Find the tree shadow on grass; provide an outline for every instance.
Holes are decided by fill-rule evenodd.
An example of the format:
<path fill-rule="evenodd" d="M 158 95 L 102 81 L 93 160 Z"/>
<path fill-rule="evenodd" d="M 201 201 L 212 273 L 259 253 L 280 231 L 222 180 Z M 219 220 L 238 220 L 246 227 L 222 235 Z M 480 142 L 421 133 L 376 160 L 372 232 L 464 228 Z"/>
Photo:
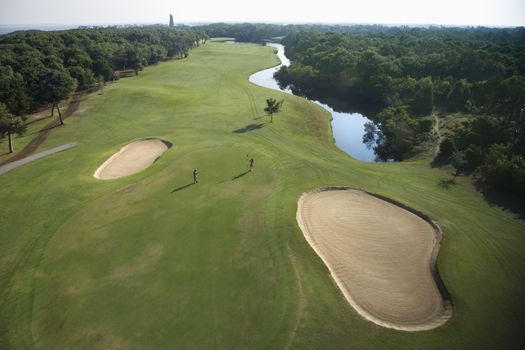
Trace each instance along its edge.
<path fill-rule="evenodd" d="M 250 172 L 249 170 L 246 171 L 240 174 L 233 177 L 232 176 L 232 181 L 236 180 L 244 176 Z"/>
<path fill-rule="evenodd" d="M 443 178 L 438 182 L 438 186 L 444 189 L 449 189 L 452 187 L 457 185 L 454 178 L 450 179 Z"/>
<path fill-rule="evenodd" d="M 30 121 L 26 122 L 26 125 L 30 125 L 37 122 L 44 120 L 49 119 L 53 116 L 49 115 L 48 116 L 40 117 L 41 118 L 36 118 Z"/>
<path fill-rule="evenodd" d="M 521 219 L 525 219 L 525 200 L 514 194 L 501 191 L 491 190 L 485 190 L 481 192 L 484 198 L 489 204 L 491 206 L 495 206 L 507 211 L 509 211 L 517 215 Z"/>
<path fill-rule="evenodd" d="M 237 129 L 232 132 L 237 133 L 244 133 L 255 130 L 260 129 L 264 126 L 263 125 L 262 123 L 258 124 L 253 124 L 253 123 L 241 128 Z"/>
<path fill-rule="evenodd" d="M 182 190 L 194 184 L 192 183 L 190 183 L 179 187 L 172 190 L 171 193 L 174 193 Z"/>
<path fill-rule="evenodd" d="M 48 126 L 41 129 L 37 131 L 27 134 L 25 135 L 30 136 L 36 134 L 40 134 L 38 133 L 46 131 L 49 130 L 51 130 L 58 127 L 63 126 L 58 123 L 55 125 Z"/>

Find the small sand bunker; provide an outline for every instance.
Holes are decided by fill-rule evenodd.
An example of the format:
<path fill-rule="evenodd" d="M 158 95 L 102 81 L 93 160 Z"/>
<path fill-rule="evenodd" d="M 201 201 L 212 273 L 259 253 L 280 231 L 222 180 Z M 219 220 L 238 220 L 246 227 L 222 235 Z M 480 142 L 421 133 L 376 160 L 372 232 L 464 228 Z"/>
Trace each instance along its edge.
<path fill-rule="evenodd" d="M 452 308 L 445 289 L 437 273 L 435 265 L 441 234 L 438 226 L 429 220 L 423 219 L 424 215 L 384 200 L 360 190 L 345 188 L 325 188 L 303 194 L 299 200 L 297 215 L 298 223 L 308 242 L 328 267 L 332 276 L 348 301 L 364 318 L 384 327 L 407 331 L 419 331 L 432 329 L 444 324 L 451 317 Z"/>
<path fill-rule="evenodd" d="M 120 151 L 114 154 L 99 167 L 94 174 L 94 178 L 107 180 L 111 179 L 115 179 L 137 173 L 145 169 L 149 166 L 169 148 L 171 144 L 165 141 L 157 139 L 146 139 L 131 143 L 120 149 Z"/>

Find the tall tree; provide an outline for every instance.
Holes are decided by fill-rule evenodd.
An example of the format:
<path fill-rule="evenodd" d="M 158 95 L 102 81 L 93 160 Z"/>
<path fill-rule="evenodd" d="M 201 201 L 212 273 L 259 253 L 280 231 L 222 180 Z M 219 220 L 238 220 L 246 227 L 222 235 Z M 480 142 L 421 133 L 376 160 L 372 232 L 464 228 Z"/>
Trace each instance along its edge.
<path fill-rule="evenodd" d="M 267 106 L 264 110 L 271 118 L 271 123 L 273 123 L 273 115 L 276 113 L 280 112 L 281 108 L 283 104 L 284 100 L 279 101 L 279 102 L 272 98 L 266 100 Z"/>
<path fill-rule="evenodd" d="M 62 71 L 50 70 L 41 78 L 40 84 L 41 94 L 46 102 L 52 104 L 52 114 L 56 106 L 59 116 L 60 124 L 63 125 L 62 115 L 58 105 L 60 101 L 68 98 L 70 93 L 75 90 L 75 80 L 68 74 Z"/>
<path fill-rule="evenodd" d="M 9 152 L 12 153 L 14 152 L 12 137 L 13 134 L 21 135 L 25 133 L 26 129 L 26 126 L 23 122 L 22 118 L 14 116 L 9 112 L 4 103 L 0 103 L 0 137 L 3 137 L 7 134 L 9 142 Z"/>

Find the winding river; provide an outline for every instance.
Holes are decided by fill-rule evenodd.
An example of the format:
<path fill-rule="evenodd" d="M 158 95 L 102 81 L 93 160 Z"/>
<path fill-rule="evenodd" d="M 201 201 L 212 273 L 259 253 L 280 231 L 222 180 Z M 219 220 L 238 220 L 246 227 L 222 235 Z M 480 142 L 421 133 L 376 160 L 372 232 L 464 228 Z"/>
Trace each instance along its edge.
<path fill-rule="evenodd" d="M 352 113 L 336 112 L 333 108 L 328 105 L 315 100 L 309 100 L 319 105 L 331 113 L 332 117 L 331 125 L 336 146 L 351 156 L 362 161 L 369 162 L 377 161 L 376 156 L 373 149 L 368 148 L 366 144 L 362 141 L 365 131 L 364 124 L 371 121 L 364 116 L 358 113 Z M 278 66 L 260 71 L 253 74 L 249 77 L 249 81 L 257 85 L 291 94 L 293 94 L 290 88 L 281 89 L 273 76 L 275 72 L 279 70 L 282 65 L 286 66 L 290 65 L 290 61 L 285 55 L 283 45 L 275 43 L 266 44 L 277 49 L 277 54 L 281 62 Z"/>

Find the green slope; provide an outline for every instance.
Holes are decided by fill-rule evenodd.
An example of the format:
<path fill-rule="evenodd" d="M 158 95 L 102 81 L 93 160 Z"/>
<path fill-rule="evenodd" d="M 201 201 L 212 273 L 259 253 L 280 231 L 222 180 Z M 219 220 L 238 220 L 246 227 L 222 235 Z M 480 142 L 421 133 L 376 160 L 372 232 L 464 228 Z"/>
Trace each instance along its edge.
<path fill-rule="evenodd" d="M 103 95 L 89 95 L 80 105 L 85 112 L 67 120 L 67 126 L 54 131 L 41 148 L 45 149 L 74 141 L 80 144 L 75 148 L 35 162 L 0 177 L 0 195 L 2 199 L 0 239 L 0 349 L 282 349 L 442 349 L 519 348 L 524 345 L 525 310 L 525 221 L 487 204 L 464 178 L 449 190 L 438 185 L 441 180 L 450 176 L 445 170 L 431 169 L 426 161 L 391 164 L 368 164 L 352 159 L 332 145 L 328 113 L 303 99 L 254 86 L 246 80 L 250 73 L 278 63 L 270 48 L 254 45 L 234 45 L 211 42 L 192 51 L 189 58 L 148 68 L 140 75 L 106 87 Z M 322 263 L 304 239 L 295 221 L 296 202 L 302 192 L 324 185 L 355 186 L 390 197 L 427 213 L 444 226 L 444 240 L 438 263 L 441 275 L 453 297 L 454 316 L 445 327 L 429 332 L 407 333 L 384 329 L 361 319 L 342 297 Z M 137 138 L 156 136 L 173 142 L 173 147 L 144 172 L 114 181 L 98 181 L 91 176 L 98 166 L 122 146 Z M 263 112 L 266 97 L 285 98 L 284 109 L 271 125 Z M 189 186 L 192 168 L 199 168 L 201 184 Z M 248 167 L 247 154 L 255 159 L 255 172 L 244 174 Z"/>

